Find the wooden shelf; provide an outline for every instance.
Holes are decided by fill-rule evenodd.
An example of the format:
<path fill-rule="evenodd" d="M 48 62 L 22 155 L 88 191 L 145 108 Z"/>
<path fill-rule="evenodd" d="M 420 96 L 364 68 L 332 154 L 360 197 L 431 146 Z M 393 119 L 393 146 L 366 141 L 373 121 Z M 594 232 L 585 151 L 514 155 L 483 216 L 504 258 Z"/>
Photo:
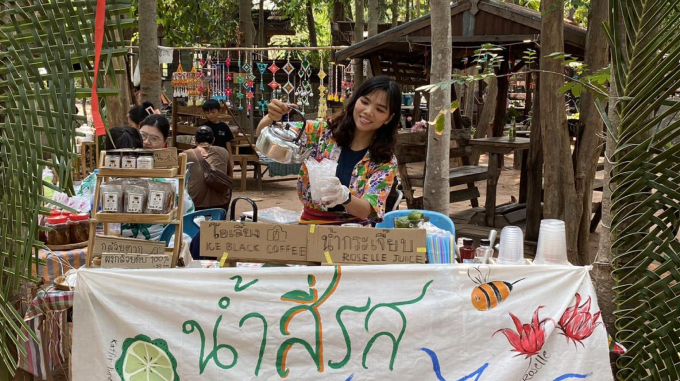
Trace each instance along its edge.
<path fill-rule="evenodd" d="M 115 223 L 119 222 L 143 224 L 156 223 L 164 223 L 164 224 L 172 222 L 177 214 L 177 207 L 174 210 L 167 214 L 141 214 L 119 213 L 105 213 L 99 212 L 95 213 L 95 217 L 91 221 L 99 223 Z"/>
<path fill-rule="evenodd" d="M 126 169 L 108 168 L 104 167 L 99 169 L 99 175 L 103 177 L 135 178 L 173 178 L 178 177 L 178 167 L 171 168 L 147 169 Z"/>

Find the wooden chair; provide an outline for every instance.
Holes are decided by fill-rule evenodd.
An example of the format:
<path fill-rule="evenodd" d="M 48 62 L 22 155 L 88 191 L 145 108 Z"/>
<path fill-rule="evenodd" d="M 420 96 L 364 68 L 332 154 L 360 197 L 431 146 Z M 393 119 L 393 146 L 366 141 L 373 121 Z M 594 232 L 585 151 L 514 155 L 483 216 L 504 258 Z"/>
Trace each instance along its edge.
<path fill-rule="evenodd" d="M 403 187 L 403 192 L 409 209 L 423 209 L 423 197 L 414 197 L 415 188 L 423 188 L 427 165 L 425 164 L 427 155 L 427 131 L 421 132 L 399 133 L 396 152 L 399 176 Z M 450 203 L 470 200 L 473 207 L 477 207 L 480 193 L 474 182 L 487 180 L 488 174 L 488 167 L 469 165 L 468 159 L 471 153 L 471 147 L 466 144 L 470 137 L 470 131 L 465 129 L 452 129 L 451 134 L 452 147 L 449 152 L 450 168 L 448 177 L 450 186 L 468 185 L 466 189 L 451 190 L 450 195 Z M 409 171 L 407 164 L 424 163 L 422 172 L 418 171 Z M 463 166 L 456 166 L 458 157 L 462 159 Z"/>

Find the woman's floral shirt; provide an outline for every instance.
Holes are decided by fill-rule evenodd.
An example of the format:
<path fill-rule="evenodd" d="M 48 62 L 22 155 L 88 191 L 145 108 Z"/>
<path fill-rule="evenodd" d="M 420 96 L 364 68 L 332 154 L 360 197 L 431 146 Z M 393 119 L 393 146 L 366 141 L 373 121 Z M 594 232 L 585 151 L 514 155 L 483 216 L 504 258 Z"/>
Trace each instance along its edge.
<path fill-rule="evenodd" d="M 389 162 L 377 163 L 371 162 L 370 149 L 363 158 L 354 168 L 350 182 L 349 190 L 353 196 L 364 199 L 370 203 L 373 209 L 370 220 L 382 220 L 385 213 L 386 200 L 395 180 L 397 165 L 397 160 L 394 154 Z M 337 145 L 327 124 L 321 121 L 307 121 L 305 128 L 305 134 L 299 143 L 304 147 L 311 148 L 312 152 L 310 157 L 319 160 L 325 158 L 338 161 L 342 148 Z M 300 171 L 297 185 L 298 195 L 305 207 L 317 210 L 325 210 L 325 207 L 313 203 L 310 190 L 308 172 L 305 164 L 303 164 Z"/>

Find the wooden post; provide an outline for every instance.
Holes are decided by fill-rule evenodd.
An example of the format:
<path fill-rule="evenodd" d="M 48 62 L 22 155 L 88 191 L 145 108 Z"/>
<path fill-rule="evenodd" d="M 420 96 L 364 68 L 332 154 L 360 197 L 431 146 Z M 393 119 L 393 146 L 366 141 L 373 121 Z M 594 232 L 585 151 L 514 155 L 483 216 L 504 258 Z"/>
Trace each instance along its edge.
<path fill-rule="evenodd" d="M 421 101 L 421 92 L 419 91 L 415 91 L 414 95 L 414 99 L 413 106 L 414 104 L 413 119 L 413 125 L 421 119 L 421 113 L 420 109 Z"/>
<path fill-rule="evenodd" d="M 525 81 L 525 86 L 526 96 L 525 103 L 524 116 L 525 120 L 528 118 L 531 112 L 532 106 L 533 89 L 530 88 L 533 82 L 533 76 L 531 72 L 526 74 Z"/>
<path fill-rule="evenodd" d="M 505 124 L 503 119 L 507 112 L 507 105 L 509 85 L 509 75 L 510 70 L 507 56 L 504 60 L 501 64 L 499 72 L 500 77 L 497 78 L 497 83 L 498 89 L 496 101 L 493 125 L 492 134 L 493 137 L 498 137 L 503 136 L 503 132 Z"/>
<path fill-rule="evenodd" d="M 489 152 L 488 174 L 485 207 L 486 226 L 491 227 L 495 226 L 495 204 L 498 180 L 500 175 L 502 163 L 503 154 L 491 152 Z"/>
<path fill-rule="evenodd" d="M 526 171 L 528 175 L 526 231 L 525 238 L 530 241 L 537 241 L 542 213 L 541 203 L 542 199 L 543 150 L 542 147 L 542 136 L 540 124 L 540 95 L 539 88 L 540 78 L 537 76 L 535 88 L 536 90 L 535 105 L 532 120 L 531 138 Z"/>

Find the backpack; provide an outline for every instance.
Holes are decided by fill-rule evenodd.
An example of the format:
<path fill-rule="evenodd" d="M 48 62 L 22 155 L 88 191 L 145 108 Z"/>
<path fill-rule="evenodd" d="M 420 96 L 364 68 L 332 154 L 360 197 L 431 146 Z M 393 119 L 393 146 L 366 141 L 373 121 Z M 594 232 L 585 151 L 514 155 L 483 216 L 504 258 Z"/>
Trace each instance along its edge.
<path fill-rule="evenodd" d="M 194 149 L 195 154 L 198 159 L 203 170 L 205 183 L 211 188 L 215 190 L 220 191 L 231 190 L 233 186 L 233 181 L 228 175 L 217 170 L 206 161 L 201 151 L 197 148 Z"/>

